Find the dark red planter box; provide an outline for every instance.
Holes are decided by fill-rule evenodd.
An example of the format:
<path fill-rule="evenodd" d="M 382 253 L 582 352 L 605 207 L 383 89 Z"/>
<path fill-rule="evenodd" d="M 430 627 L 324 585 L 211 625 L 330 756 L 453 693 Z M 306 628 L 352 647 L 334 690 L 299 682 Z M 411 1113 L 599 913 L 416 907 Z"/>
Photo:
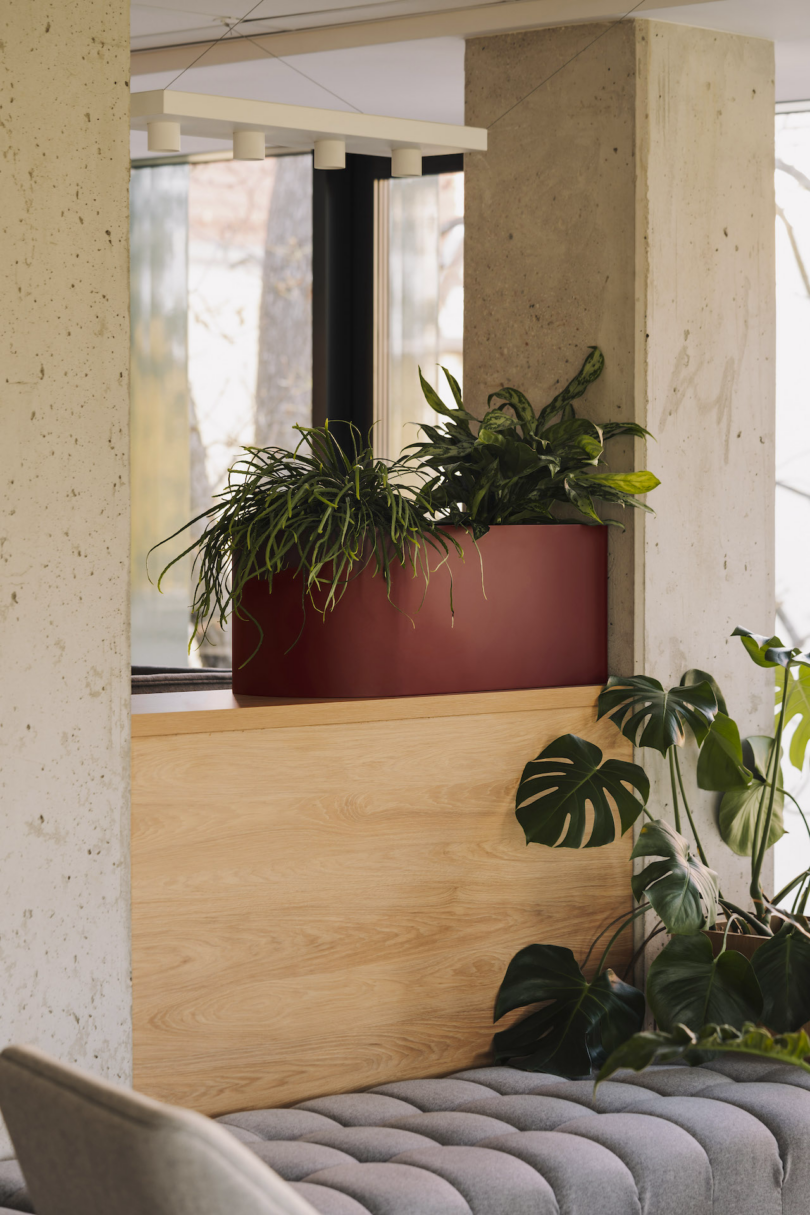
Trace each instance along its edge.
<path fill-rule="evenodd" d="M 422 576 L 396 565 L 392 571 L 392 598 L 400 612 L 388 601 L 382 576 L 372 576 L 373 565 L 351 582 L 336 608 L 323 618 L 307 601 L 306 622 L 298 642 L 285 654 L 302 627 L 301 578 L 286 573 L 274 579 L 272 595 L 265 580 L 253 579 L 243 590 L 243 607 L 261 623 L 265 638 L 255 656 L 246 662 L 258 641 L 255 623 L 233 615 L 233 689 L 236 694 L 281 697 L 367 698 L 601 684 L 607 679 L 607 528 L 576 524 L 495 526 L 478 542 L 484 571 L 471 539 L 460 529 L 451 529 L 464 548 L 464 560 L 451 553 L 455 615 L 451 618 L 447 567 L 432 575 L 426 596 Z M 440 557 L 431 555 L 431 570 Z"/>

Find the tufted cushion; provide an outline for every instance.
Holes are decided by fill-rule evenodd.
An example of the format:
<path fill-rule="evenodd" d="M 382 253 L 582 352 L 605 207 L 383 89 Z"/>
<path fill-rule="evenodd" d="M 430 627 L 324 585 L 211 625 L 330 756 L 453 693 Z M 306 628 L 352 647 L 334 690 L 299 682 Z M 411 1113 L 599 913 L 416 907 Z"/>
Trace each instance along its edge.
<path fill-rule="evenodd" d="M 702 1068 L 667 1067 L 617 1075 L 594 1094 L 592 1081 L 572 1081 L 500 1067 L 467 1070 L 451 1077 L 386 1084 L 368 1092 L 324 1097 L 294 1107 L 227 1115 L 219 1121 L 297 1190 L 322 1215 L 596 1215 L 806 1215 L 810 1209 L 810 1076 L 762 1061 L 727 1058 Z M 4 1178 L 0 1167 L 0 1199 L 16 1210 L 29 1210 L 16 1172 Z"/>

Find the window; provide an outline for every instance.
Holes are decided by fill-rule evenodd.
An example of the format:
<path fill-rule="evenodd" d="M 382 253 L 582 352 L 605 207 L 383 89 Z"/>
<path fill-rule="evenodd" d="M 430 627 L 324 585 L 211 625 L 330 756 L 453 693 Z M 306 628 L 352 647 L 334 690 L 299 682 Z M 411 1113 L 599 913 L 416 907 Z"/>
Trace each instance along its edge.
<path fill-rule="evenodd" d="M 161 596 L 153 584 L 162 568 L 194 539 L 195 531 L 184 532 L 152 555 L 146 572 L 148 550 L 206 510 L 224 484 L 241 447 L 295 444 L 294 424 L 331 423 L 339 437 L 346 421 L 367 433 L 376 417 L 375 448 L 392 459 L 415 437 L 418 423 L 435 419 L 420 392 L 417 368 L 440 390 L 440 362 L 462 379 L 463 257 L 463 157 L 425 158 L 423 178 L 391 180 L 389 159 L 349 154 L 345 171 L 313 173 L 311 155 L 280 156 L 257 163 L 210 159 L 196 163 L 135 166 L 131 186 L 132 263 L 132 663 L 141 667 L 230 667 L 230 637 L 211 628 L 209 641 L 189 653 L 192 559 L 182 557 L 163 579 Z"/>
<path fill-rule="evenodd" d="M 376 182 L 375 203 L 375 323 L 376 327 L 374 416 L 378 421 L 374 442 L 379 453 L 392 459 L 417 438 L 418 426 L 424 422 L 436 423 L 437 417 L 425 401 L 419 382 L 419 367 L 430 384 L 446 397 L 446 382 L 439 366 L 444 366 L 463 383 L 463 300 L 464 182 L 463 171 L 406 179 L 387 179 Z"/>
<path fill-rule="evenodd" d="M 786 643 L 806 649 L 810 646 L 810 566 L 806 560 L 807 536 L 810 525 L 810 392 L 804 359 L 810 332 L 810 111 L 778 114 L 776 126 L 776 149 L 777 362 L 776 486 L 776 556 L 777 632 Z M 810 838 L 793 803 L 786 801 L 783 820 L 788 833 L 775 847 L 777 890 L 810 865 Z M 787 764 L 785 774 L 786 786 L 807 813 L 810 778 L 806 766 L 804 778 Z"/>
<path fill-rule="evenodd" d="M 312 407 L 312 157 L 288 155 L 257 164 L 234 161 L 136 168 L 131 177 L 132 257 L 132 479 L 133 509 L 132 596 L 132 662 L 148 666 L 230 666 L 229 637 L 212 632 L 211 641 L 188 655 L 191 564 L 187 557 L 172 569 L 159 596 L 145 574 L 148 549 L 206 509 L 225 482 L 228 469 L 243 445 L 290 445 L 295 423 L 310 424 Z M 186 533 L 151 556 L 149 568 L 153 581 L 164 564 L 188 544 L 192 534 Z"/>

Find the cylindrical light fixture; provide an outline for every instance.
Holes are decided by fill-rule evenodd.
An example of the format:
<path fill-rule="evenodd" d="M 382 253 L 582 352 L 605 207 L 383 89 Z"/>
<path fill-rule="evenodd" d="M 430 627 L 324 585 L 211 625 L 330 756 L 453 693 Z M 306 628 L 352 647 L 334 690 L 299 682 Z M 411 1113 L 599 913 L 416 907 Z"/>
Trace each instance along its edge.
<path fill-rule="evenodd" d="M 391 175 L 396 178 L 422 177 L 422 153 L 420 147 L 405 147 L 392 150 Z"/>
<path fill-rule="evenodd" d="M 344 169 L 346 152 L 345 141 L 340 139 L 321 139 L 314 142 L 314 168 L 327 170 L 336 169 Z"/>
<path fill-rule="evenodd" d="M 233 158 L 237 160 L 265 160 L 265 136 L 263 131 L 257 130 L 246 129 L 233 131 Z"/>
<path fill-rule="evenodd" d="M 178 121 L 157 120 L 147 123 L 148 147 L 149 152 L 179 152 L 181 148 L 181 127 Z"/>

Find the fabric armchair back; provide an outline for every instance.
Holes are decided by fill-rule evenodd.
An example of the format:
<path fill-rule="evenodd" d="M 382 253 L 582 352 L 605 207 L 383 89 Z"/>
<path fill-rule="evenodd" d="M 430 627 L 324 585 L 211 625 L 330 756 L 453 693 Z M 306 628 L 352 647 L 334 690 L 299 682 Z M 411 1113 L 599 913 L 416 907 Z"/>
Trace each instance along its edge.
<path fill-rule="evenodd" d="M 37 1215 L 196 1215 L 316 1215 L 311 1205 L 226 1131 L 197 1113 L 164 1105 L 61 1064 L 34 1048 L 10 1047 L 0 1053 L 0 1103 Z"/>

